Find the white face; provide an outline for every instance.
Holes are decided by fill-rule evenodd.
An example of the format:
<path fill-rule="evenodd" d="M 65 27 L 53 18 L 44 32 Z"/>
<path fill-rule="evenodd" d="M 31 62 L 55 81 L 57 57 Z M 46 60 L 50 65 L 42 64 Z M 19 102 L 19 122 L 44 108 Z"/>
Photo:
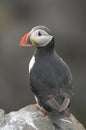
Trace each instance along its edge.
<path fill-rule="evenodd" d="M 45 31 L 40 29 L 37 30 L 33 32 L 33 29 L 31 32 L 30 39 L 35 41 L 35 43 L 36 43 L 40 46 L 45 46 L 52 40 L 53 36 L 52 36 Z"/>

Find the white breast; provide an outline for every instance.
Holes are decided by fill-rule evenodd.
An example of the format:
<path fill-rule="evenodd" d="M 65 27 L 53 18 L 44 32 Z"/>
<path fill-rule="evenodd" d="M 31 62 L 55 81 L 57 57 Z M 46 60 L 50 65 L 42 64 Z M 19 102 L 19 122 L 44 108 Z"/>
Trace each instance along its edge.
<path fill-rule="evenodd" d="M 29 74 L 34 65 L 35 61 L 35 58 L 34 55 L 30 61 L 29 66 Z"/>

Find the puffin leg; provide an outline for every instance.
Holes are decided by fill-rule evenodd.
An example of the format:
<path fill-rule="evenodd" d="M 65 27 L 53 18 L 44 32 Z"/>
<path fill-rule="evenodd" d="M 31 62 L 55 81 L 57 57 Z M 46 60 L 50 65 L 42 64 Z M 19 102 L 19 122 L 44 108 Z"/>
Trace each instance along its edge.
<path fill-rule="evenodd" d="M 42 113 L 45 117 L 47 114 L 47 112 L 46 111 L 42 111 Z"/>
<path fill-rule="evenodd" d="M 46 111 L 41 109 L 40 105 L 37 103 L 33 105 L 35 106 L 34 107 L 38 109 L 42 112 L 43 116 L 46 116 L 47 112 Z"/>
<path fill-rule="evenodd" d="M 34 104 L 35 108 L 39 109 L 40 107 L 38 103 Z"/>
<path fill-rule="evenodd" d="M 38 102 L 38 98 L 34 95 L 36 102 L 36 104 L 34 104 L 35 108 L 39 109 L 42 113 L 44 116 L 48 113 L 40 106 Z"/>

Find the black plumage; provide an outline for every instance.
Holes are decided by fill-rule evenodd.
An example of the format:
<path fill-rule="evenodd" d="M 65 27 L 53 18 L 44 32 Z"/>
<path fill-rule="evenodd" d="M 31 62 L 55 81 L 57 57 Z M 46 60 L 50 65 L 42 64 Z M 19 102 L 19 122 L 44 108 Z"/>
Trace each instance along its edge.
<path fill-rule="evenodd" d="M 72 76 L 69 68 L 65 62 L 62 59 L 56 52 L 54 48 L 54 38 L 53 38 L 48 45 L 42 47 L 38 46 L 37 46 L 34 54 L 35 60 L 35 62 L 31 70 L 30 71 L 30 80 L 31 88 L 36 97 L 37 97 L 39 105 L 43 107 L 46 111 L 56 114 L 67 113 L 68 115 L 68 108 L 70 101 L 70 99 L 72 95 Z"/>

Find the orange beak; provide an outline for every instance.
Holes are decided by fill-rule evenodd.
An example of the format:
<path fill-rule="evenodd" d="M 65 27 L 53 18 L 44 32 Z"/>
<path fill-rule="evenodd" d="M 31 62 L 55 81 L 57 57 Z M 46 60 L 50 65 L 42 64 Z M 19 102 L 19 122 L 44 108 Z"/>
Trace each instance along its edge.
<path fill-rule="evenodd" d="M 30 41 L 30 32 L 26 33 L 22 38 L 21 37 L 20 44 L 18 45 L 27 47 L 28 46 L 29 47 L 33 45 L 33 42 Z"/>

